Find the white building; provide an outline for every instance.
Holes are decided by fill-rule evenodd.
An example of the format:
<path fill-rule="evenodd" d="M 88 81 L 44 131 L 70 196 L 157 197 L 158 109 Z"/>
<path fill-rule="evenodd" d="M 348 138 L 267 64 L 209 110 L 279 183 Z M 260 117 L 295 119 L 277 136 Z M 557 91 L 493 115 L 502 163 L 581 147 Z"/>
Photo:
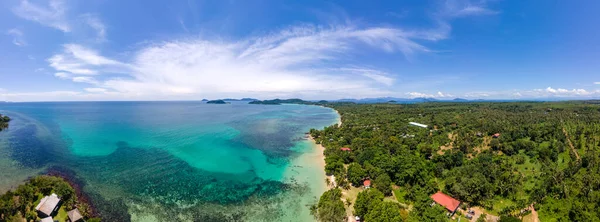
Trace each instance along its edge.
<path fill-rule="evenodd" d="M 426 128 L 429 126 L 426 125 L 414 122 L 409 122 L 410 125 L 418 126 L 419 127 Z"/>

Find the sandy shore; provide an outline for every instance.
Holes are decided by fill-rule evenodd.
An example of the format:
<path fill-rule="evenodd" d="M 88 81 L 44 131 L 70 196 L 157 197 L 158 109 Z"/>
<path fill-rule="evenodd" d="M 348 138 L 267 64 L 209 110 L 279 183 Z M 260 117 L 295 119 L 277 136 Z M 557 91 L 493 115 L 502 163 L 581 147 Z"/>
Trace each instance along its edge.
<path fill-rule="evenodd" d="M 325 173 L 325 157 L 324 152 L 325 148 L 322 144 L 317 144 L 313 137 L 310 135 L 308 135 L 309 140 L 314 144 L 315 150 L 312 154 L 312 158 L 313 162 L 314 165 L 319 167 L 322 171 L 323 177 L 327 178 L 326 174 Z M 326 180 L 322 180 L 322 187 L 326 188 L 327 189 L 331 188 L 326 182 Z M 335 180 L 331 182 L 335 183 Z M 329 179 L 331 180 L 332 175 Z"/>

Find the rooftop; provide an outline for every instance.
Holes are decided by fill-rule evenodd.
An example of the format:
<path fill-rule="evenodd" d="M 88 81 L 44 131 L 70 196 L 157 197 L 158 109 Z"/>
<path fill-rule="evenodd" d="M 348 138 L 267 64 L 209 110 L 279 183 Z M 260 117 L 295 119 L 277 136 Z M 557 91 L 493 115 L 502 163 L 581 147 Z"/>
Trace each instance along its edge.
<path fill-rule="evenodd" d="M 35 209 L 40 212 L 47 216 L 49 216 L 55 211 L 58 204 L 59 204 L 60 200 L 57 195 L 53 193 L 49 196 L 45 196 L 45 197 L 41 199 L 40 203 L 37 205 Z"/>
<path fill-rule="evenodd" d="M 369 180 L 364 180 L 363 185 L 366 187 L 370 187 L 371 185 L 371 181 Z"/>
<path fill-rule="evenodd" d="M 420 127 L 427 128 L 428 126 L 424 124 L 413 122 L 409 122 L 410 125 L 412 125 Z"/>
<path fill-rule="evenodd" d="M 69 216 L 70 221 L 75 222 L 83 219 L 83 217 L 79 211 L 78 209 L 74 209 L 72 210 L 67 212 L 68 218 Z"/>
<path fill-rule="evenodd" d="M 448 210 L 452 212 L 453 212 L 459 207 L 460 203 L 460 201 L 453 198 L 439 191 L 431 196 L 432 199 L 437 203 L 443 206 Z"/>

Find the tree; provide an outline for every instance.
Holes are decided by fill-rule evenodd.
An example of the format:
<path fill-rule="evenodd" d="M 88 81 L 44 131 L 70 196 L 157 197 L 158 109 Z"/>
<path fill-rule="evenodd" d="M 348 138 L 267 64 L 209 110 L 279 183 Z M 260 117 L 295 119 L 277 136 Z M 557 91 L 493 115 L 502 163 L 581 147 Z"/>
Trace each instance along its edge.
<path fill-rule="evenodd" d="M 481 214 L 480 217 L 475 221 L 478 222 L 486 222 L 487 216 L 486 214 Z"/>
<path fill-rule="evenodd" d="M 373 184 L 376 189 L 380 191 L 386 196 L 390 196 L 392 192 L 391 186 L 391 182 L 392 182 L 390 178 L 386 173 L 382 173 L 375 179 L 374 184 Z"/>
<path fill-rule="evenodd" d="M 505 215 L 501 215 L 498 221 L 499 222 L 521 222 L 521 220 L 515 217 Z"/>
<path fill-rule="evenodd" d="M 357 163 L 351 163 L 348 168 L 348 170 L 347 177 L 349 182 L 352 183 L 353 186 L 358 187 L 360 186 L 362 181 L 366 175 L 366 173 L 364 169 Z"/>
<path fill-rule="evenodd" d="M 398 204 L 392 202 L 382 201 L 377 204 L 365 217 L 365 221 L 382 222 L 399 222 L 403 221 Z"/>
<path fill-rule="evenodd" d="M 345 211 L 344 204 L 340 198 L 342 197 L 341 190 L 336 188 L 337 189 L 332 189 L 327 191 L 321 196 L 317 206 L 317 217 L 319 221 L 334 222 L 344 222 L 347 220 Z"/>
<path fill-rule="evenodd" d="M 382 193 L 376 189 L 368 189 L 359 193 L 355 202 L 354 208 L 354 212 L 353 214 L 358 216 L 363 217 L 378 204 L 379 204 L 379 202 L 383 201 L 384 197 L 383 193 Z"/>

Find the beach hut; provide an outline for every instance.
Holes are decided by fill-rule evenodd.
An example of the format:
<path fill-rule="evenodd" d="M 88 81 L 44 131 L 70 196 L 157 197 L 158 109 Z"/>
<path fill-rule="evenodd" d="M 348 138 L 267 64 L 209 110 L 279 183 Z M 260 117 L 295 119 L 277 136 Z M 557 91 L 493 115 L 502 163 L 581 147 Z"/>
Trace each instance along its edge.
<path fill-rule="evenodd" d="M 77 208 L 76 208 L 72 210 L 67 212 L 68 217 L 71 222 L 76 222 L 83 221 L 83 217 Z"/>
<path fill-rule="evenodd" d="M 454 214 L 458 208 L 461 202 L 445 194 L 440 191 L 438 191 L 438 192 L 432 195 L 431 198 L 436 203 L 444 207 L 449 211 L 450 215 Z"/>
<path fill-rule="evenodd" d="M 60 200 L 56 194 L 53 193 L 49 196 L 45 196 L 45 197 L 41 199 L 40 203 L 36 206 L 36 210 L 40 216 L 41 217 L 51 217 L 54 212 L 58 210 Z"/>
<path fill-rule="evenodd" d="M 416 126 L 424 128 L 426 128 L 429 126 L 419 123 L 413 122 L 409 122 L 410 125 Z"/>
<path fill-rule="evenodd" d="M 371 187 L 371 181 L 369 180 L 364 180 L 363 183 L 365 189 L 367 189 Z"/>
<path fill-rule="evenodd" d="M 351 149 L 346 147 L 340 148 L 341 151 L 347 151 L 347 152 L 351 151 Z"/>

